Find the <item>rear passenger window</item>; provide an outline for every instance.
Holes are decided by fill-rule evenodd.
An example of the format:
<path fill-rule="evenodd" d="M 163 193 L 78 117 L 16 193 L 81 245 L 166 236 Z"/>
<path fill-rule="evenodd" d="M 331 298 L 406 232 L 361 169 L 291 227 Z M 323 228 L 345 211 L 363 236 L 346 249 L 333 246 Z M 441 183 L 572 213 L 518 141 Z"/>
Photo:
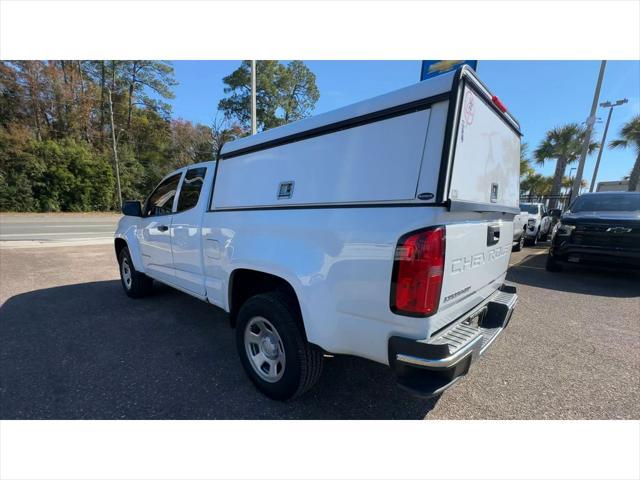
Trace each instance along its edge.
<path fill-rule="evenodd" d="M 206 167 L 200 167 L 188 170 L 183 181 L 182 187 L 179 195 L 177 211 L 179 212 L 192 208 L 197 204 L 203 184 L 206 171 Z"/>

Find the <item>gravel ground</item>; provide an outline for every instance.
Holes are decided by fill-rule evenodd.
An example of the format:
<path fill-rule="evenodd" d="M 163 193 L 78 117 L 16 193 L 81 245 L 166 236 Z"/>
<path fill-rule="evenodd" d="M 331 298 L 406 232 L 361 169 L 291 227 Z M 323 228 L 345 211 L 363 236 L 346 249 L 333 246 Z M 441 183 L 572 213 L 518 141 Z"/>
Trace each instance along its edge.
<path fill-rule="evenodd" d="M 637 276 L 577 269 L 554 274 L 545 271 L 543 247 L 513 254 L 509 279 L 518 284 L 519 303 L 508 328 L 465 378 L 437 399 L 418 399 L 398 388 L 387 367 L 352 357 L 328 358 L 320 384 L 306 396 L 288 403 L 274 402 L 257 393 L 241 369 L 225 314 L 213 307 L 166 287 L 158 287 L 153 297 L 137 301 L 127 298 L 121 290 L 112 246 L 106 245 L 90 246 L 22 249 L 0 248 L 0 417 L 4 419 L 169 419 L 423 419 L 640 419 L 640 282 Z"/>

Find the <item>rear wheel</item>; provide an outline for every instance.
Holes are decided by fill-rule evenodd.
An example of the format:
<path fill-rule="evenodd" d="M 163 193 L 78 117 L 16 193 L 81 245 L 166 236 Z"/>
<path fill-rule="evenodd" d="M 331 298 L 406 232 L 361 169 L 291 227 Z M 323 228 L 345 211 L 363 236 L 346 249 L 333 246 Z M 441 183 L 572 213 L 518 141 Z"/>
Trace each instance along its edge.
<path fill-rule="evenodd" d="M 236 343 L 238 352 L 245 371 L 255 385 L 263 393 L 274 400 L 287 400 L 301 395 L 314 386 L 321 374 L 323 357 L 320 349 L 306 341 L 301 325 L 301 318 L 293 301 L 285 294 L 278 292 L 254 295 L 242 305 L 238 314 L 236 329 Z"/>
<path fill-rule="evenodd" d="M 140 298 L 149 294 L 152 290 L 153 280 L 142 273 L 135 270 L 128 247 L 123 247 L 119 254 L 119 261 L 121 281 L 124 291 L 129 297 L 136 298 Z"/>

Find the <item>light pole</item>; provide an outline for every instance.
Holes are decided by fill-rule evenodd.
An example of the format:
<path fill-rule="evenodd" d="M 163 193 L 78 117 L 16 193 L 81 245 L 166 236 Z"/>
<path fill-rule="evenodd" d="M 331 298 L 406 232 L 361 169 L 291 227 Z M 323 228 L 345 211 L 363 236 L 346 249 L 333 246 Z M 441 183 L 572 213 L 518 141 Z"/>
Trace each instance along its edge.
<path fill-rule="evenodd" d="M 573 186 L 569 200 L 569 206 L 571 204 L 577 194 L 579 194 L 585 162 L 587 157 L 594 123 L 595 123 L 595 115 L 606 65 L 607 61 L 603 60 L 601 63 L 590 114 L 587 120 L 584 143 L 583 148 L 578 166 L 577 173 L 573 183 Z"/>
<path fill-rule="evenodd" d="M 619 106 L 628 102 L 628 99 L 625 98 L 621 100 L 618 100 L 613 104 L 609 101 L 604 102 L 599 105 L 603 108 L 609 108 L 609 111 L 598 155 L 593 175 L 591 181 L 589 192 L 593 192 L 597 176 L 602 155 L 605 145 L 606 138 L 613 110 L 614 107 Z"/>
<path fill-rule="evenodd" d="M 257 127 L 256 114 L 256 61 L 252 59 L 251 64 L 251 113 L 252 129 L 251 131 L 252 135 L 256 134 Z"/>
<path fill-rule="evenodd" d="M 112 144 L 116 174 L 117 184 L 117 189 L 119 204 L 121 210 L 123 204 L 122 200 L 121 185 L 120 178 L 118 157 L 117 148 L 117 141 L 115 132 L 113 111 L 112 98 L 112 93 L 110 88 L 107 88 L 108 94 L 109 104 Z"/>

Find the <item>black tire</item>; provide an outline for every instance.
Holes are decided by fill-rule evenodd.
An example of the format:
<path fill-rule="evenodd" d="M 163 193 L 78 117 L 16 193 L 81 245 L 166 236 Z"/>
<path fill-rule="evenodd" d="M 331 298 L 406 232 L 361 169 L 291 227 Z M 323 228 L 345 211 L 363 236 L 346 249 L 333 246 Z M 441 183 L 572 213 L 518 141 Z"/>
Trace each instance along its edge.
<path fill-rule="evenodd" d="M 554 272 L 560 272 L 562 269 L 562 265 L 561 265 L 549 254 L 547 257 L 546 263 L 545 267 L 547 271 Z"/>
<path fill-rule="evenodd" d="M 541 234 L 539 239 L 540 239 L 541 242 L 546 242 L 548 238 L 548 233 L 543 233 L 545 234 Z"/>
<path fill-rule="evenodd" d="M 302 327 L 302 320 L 295 304 L 289 296 L 280 292 L 272 292 L 256 295 L 248 299 L 241 307 L 238 313 L 236 328 L 236 345 L 244 370 L 257 388 L 267 396 L 275 400 L 283 401 L 300 396 L 316 384 L 322 371 L 323 354 L 319 348 L 307 342 Z M 279 379 L 268 381 L 262 378 L 258 373 L 248 350 L 257 348 L 258 342 L 251 345 L 245 344 L 245 333 L 251 322 L 255 322 L 257 318 L 265 319 L 274 327 L 279 338 L 280 352 L 284 351 L 284 366 Z M 267 366 L 268 373 L 271 373 L 271 367 Z"/>
<path fill-rule="evenodd" d="M 153 280 L 142 273 L 135 270 L 128 247 L 123 247 L 119 254 L 119 266 L 121 281 L 124 290 L 127 295 L 132 298 L 141 298 L 150 294 L 152 290 Z"/>
<path fill-rule="evenodd" d="M 517 243 L 517 244 L 512 247 L 512 251 L 517 252 L 521 251 L 524 245 L 525 238 L 523 232 L 520 237 Z"/>
<path fill-rule="evenodd" d="M 532 238 L 527 238 L 525 242 L 526 245 L 529 246 L 536 246 L 538 242 L 539 238 L 539 232 L 537 232 L 535 236 Z"/>

